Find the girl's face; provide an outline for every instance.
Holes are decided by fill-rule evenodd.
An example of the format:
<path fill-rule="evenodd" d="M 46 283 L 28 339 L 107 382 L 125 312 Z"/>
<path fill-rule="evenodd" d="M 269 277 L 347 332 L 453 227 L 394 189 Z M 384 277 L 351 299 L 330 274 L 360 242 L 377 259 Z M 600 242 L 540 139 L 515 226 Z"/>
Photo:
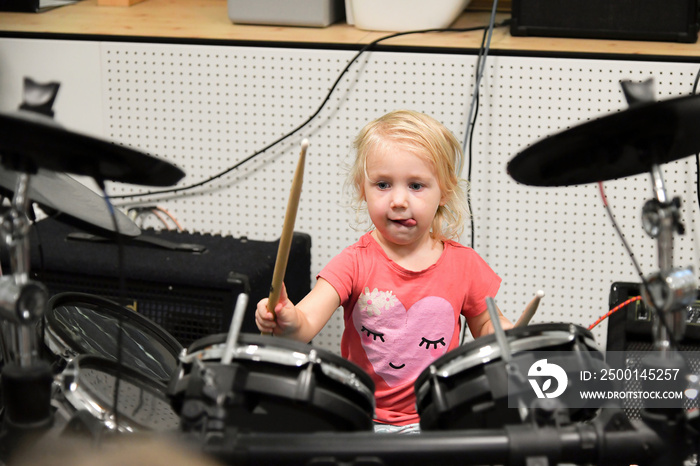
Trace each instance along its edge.
<path fill-rule="evenodd" d="M 369 215 L 382 239 L 399 246 L 419 246 L 424 241 L 428 241 L 431 225 L 439 206 L 445 204 L 433 165 L 425 159 L 408 150 L 402 145 L 391 143 L 380 145 L 368 153 L 366 164 L 366 178 L 364 182 L 364 191 Z"/>

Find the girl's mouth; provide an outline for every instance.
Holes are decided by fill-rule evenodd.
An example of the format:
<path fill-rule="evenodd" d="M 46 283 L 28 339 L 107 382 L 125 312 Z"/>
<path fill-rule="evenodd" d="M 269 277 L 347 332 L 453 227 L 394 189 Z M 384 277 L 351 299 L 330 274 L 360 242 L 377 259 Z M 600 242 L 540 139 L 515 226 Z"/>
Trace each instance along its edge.
<path fill-rule="evenodd" d="M 416 220 L 412 218 L 410 218 L 406 219 L 392 220 L 393 222 L 403 226 L 406 227 L 412 227 L 416 225 L 417 224 Z"/>

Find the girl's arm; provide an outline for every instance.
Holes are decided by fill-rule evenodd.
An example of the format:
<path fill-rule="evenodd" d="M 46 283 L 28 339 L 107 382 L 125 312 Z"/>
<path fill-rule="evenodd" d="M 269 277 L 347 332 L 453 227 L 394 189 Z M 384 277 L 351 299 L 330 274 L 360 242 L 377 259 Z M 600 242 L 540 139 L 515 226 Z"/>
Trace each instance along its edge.
<path fill-rule="evenodd" d="M 283 287 L 278 304 L 275 308 L 276 319 L 267 309 L 268 298 L 263 299 L 257 304 L 256 313 L 256 324 L 263 333 L 272 333 L 277 336 L 282 336 L 307 343 L 312 340 L 329 320 L 333 313 L 340 305 L 340 298 L 334 287 L 323 278 L 319 278 L 313 289 L 295 306 L 288 298 L 285 287 Z"/>
<path fill-rule="evenodd" d="M 482 311 L 482 313 L 466 319 L 470 329 L 474 339 L 488 334 L 494 333 L 494 328 L 488 310 Z M 513 324 L 504 316 L 498 307 L 495 307 L 498 311 L 501 327 L 505 330 L 513 328 Z"/>

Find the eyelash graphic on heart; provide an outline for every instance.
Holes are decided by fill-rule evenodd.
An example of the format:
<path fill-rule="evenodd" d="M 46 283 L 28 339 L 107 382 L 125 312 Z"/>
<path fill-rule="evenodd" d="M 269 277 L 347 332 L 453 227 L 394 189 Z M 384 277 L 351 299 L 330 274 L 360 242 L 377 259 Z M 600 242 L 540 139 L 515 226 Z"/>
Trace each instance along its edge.
<path fill-rule="evenodd" d="M 414 379 L 436 358 L 446 353 L 455 325 L 455 313 L 449 302 L 441 297 L 431 296 L 420 299 L 407 309 L 393 291 L 381 291 L 376 288 L 371 291 L 367 286 L 355 304 L 352 317 L 354 326 L 360 336 L 363 347 L 375 373 L 384 380 L 388 386 L 393 387 Z"/>

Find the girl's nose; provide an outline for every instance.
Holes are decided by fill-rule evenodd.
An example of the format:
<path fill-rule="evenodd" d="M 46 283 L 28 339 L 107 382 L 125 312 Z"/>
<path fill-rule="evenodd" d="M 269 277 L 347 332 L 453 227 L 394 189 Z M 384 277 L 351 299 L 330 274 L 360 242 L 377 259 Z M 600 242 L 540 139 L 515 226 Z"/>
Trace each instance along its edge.
<path fill-rule="evenodd" d="M 398 208 L 403 208 L 407 207 L 407 195 L 404 189 L 395 189 L 392 193 L 391 207 L 395 209 Z"/>

